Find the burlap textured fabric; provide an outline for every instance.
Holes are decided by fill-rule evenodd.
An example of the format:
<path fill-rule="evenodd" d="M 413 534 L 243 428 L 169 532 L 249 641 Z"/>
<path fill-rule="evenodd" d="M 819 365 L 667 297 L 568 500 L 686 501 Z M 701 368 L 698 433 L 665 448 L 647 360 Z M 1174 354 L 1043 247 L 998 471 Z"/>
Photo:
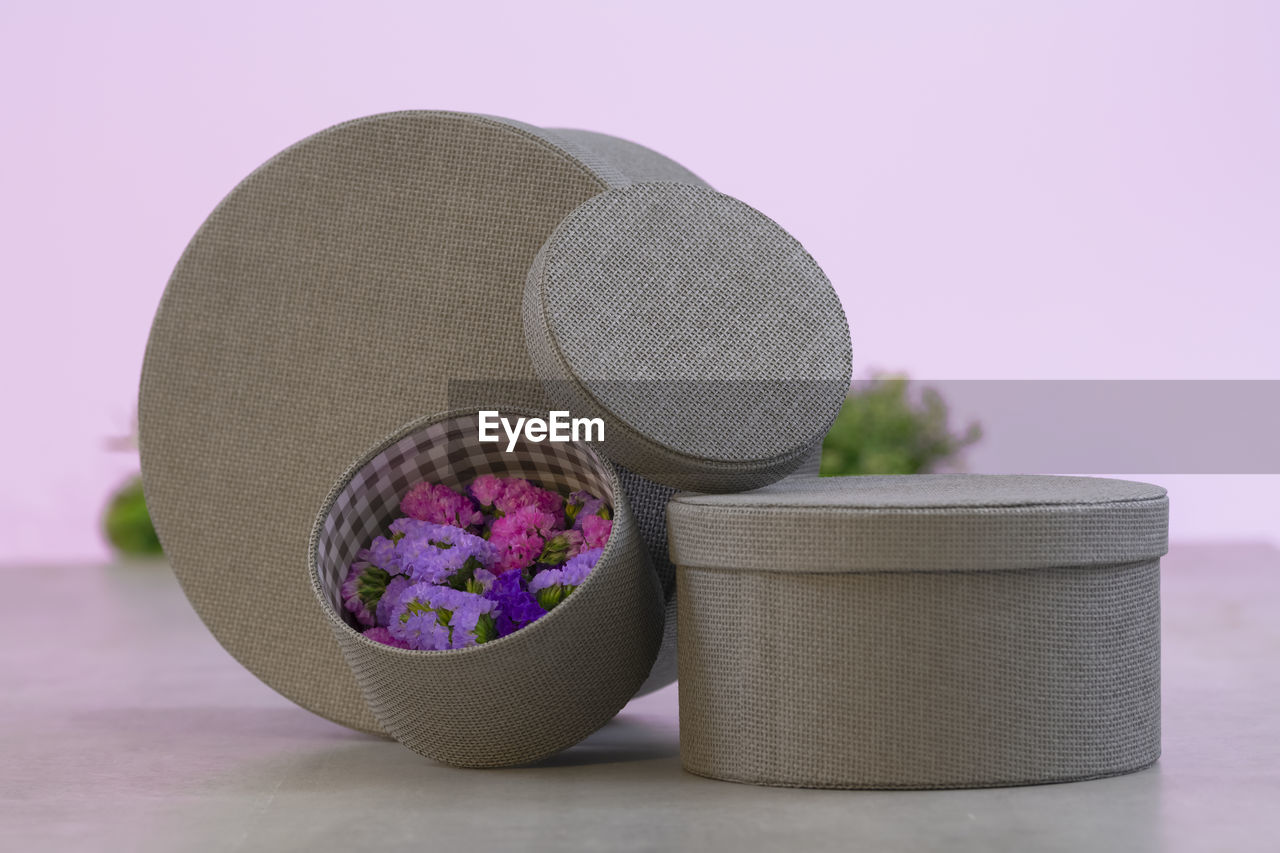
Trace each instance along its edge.
<path fill-rule="evenodd" d="M 376 718 L 385 731 L 416 752 L 461 767 L 509 766 L 537 761 L 579 741 L 611 719 L 632 696 L 649 673 L 658 649 L 663 625 L 662 598 L 615 471 L 586 445 L 523 442 L 510 454 L 497 445 L 477 443 L 475 413 L 464 412 L 426 418 L 397 431 L 355 463 L 337 482 L 313 527 L 309 555 L 313 591 Z M 407 488 L 423 479 L 461 490 L 480 473 L 522 477 L 563 494 L 582 488 L 611 502 L 615 518 L 607 547 L 586 581 L 548 615 L 507 637 L 462 650 L 420 651 L 395 648 L 364 638 L 342 606 L 340 586 L 357 551 L 388 527 Z"/>
<path fill-rule="evenodd" d="M 525 275 L 541 244 L 567 213 L 604 189 L 629 184 L 628 167 L 649 178 L 685 179 L 690 173 L 640 146 L 576 130 L 560 134 L 503 119 L 449 112 L 401 112 L 359 119 L 322 131 L 275 156 L 234 189 L 203 224 L 178 262 L 155 318 L 144 363 L 138 407 L 146 498 L 167 554 L 192 605 L 225 649 L 263 681 L 303 707 L 344 725 L 371 732 L 381 731 L 312 596 L 306 569 L 307 540 L 316 510 L 343 469 L 365 449 L 412 418 L 455 407 L 449 386 L 459 379 L 490 388 L 479 403 L 547 410 L 522 338 L 520 307 Z"/>
<path fill-rule="evenodd" d="M 842 788 L 935 788 L 997 786 L 1086 779 L 1138 770 L 1156 761 L 1160 753 L 1159 558 L 1166 552 L 1168 502 L 1163 489 L 1145 484 L 1092 478 L 939 475 L 791 480 L 741 495 L 678 495 L 668 507 L 672 557 L 678 567 L 681 752 L 686 770 L 715 778 L 769 785 Z"/>
<path fill-rule="evenodd" d="M 680 183 L 641 183 L 599 194 L 570 213 L 548 238 L 530 269 L 524 299 L 525 328 L 530 354 L 552 400 L 570 411 L 602 419 L 606 423 L 604 450 L 609 457 L 639 475 L 668 486 L 714 491 L 754 488 L 785 477 L 811 455 L 836 416 L 848 388 L 851 366 L 849 328 L 837 295 L 812 257 L 774 222 L 743 203 L 707 188 Z"/>

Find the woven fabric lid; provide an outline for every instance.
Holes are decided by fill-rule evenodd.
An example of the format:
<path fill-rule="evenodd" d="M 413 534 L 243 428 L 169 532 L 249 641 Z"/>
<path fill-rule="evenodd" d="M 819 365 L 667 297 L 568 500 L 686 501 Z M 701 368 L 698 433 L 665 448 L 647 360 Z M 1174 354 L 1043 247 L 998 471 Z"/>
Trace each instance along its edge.
<path fill-rule="evenodd" d="M 362 452 L 411 419 L 472 404 L 545 410 L 546 402 L 522 338 L 521 301 L 525 276 L 538 250 L 565 215 L 603 190 L 631 181 L 615 156 L 650 174 L 696 180 L 690 173 L 642 146 L 583 131 L 552 132 L 509 120 L 454 112 L 413 111 L 366 117 L 321 131 L 273 157 L 230 192 L 201 227 L 175 267 L 153 324 L 144 362 L 139 403 L 140 448 L 147 501 L 169 560 L 190 602 L 223 646 L 258 677 L 294 702 L 336 722 L 367 731 L 380 730 L 315 601 L 306 567 L 308 538 L 316 512 L 338 476 Z"/>
<path fill-rule="evenodd" d="M 525 331 L 531 356 L 551 399 L 576 416 L 597 417 L 605 421 L 604 453 L 634 472 L 669 486 L 719 492 L 758 487 L 789 474 L 812 452 L 832 423 L 848 389 L 851 367 L 850 332 L 841 304 L 826 276 L 803 247 L 772 220 L 745 204 L 708 188 L 680 183 L 641 183 L 600 193 L 568 214 L 544 244 L 529 272 L 525 295 Z"/>
<path fill-rule="evenodd" d="M 1133 481 L 1085 477 L 947 474 L 943 475 L 868 476 L 786 480 L 758 490 L 734 495 L 680 494 L 668 506 L 669 541 L 673 561 L 680 566 L 794 572 L 961 571 L 1112 565 L 1158 558 L 1167 552 L 1168 500 L 1163 487 Z"/>

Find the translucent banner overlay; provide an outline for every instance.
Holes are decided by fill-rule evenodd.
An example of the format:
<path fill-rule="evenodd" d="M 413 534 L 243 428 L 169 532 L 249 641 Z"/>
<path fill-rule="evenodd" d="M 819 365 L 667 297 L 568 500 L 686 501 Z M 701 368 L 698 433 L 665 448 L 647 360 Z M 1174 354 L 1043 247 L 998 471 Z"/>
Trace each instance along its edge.
<path fill-rule="evenodd" d="M 954 469 L 983 473 L 1170 474 L 1280 474 L 1280 380 L 910 380 L 907 394 L 917 407 L 934 392 L 945 405 L 950 429 L 960 435 L 973 422 L 981 427 L 981 438 L 962 453 Z M 773 387 L 765 382 L 643 381 L 636 381 L 626 395 L 610 386 L 610 394 L 653 401 L 653 411 L 665 418 L 700 420 L 695 401 L 737 395 L 743 400 L 740 422 L 724 426 L 725 430 L 750 430 L 754 419 L 786 420 L 776 403 L 797 400 L 795 385 Z M 454 380 L 449 387 L 452 407 L 563 409 L 579 414 L 566 400 L 565 389 L 531 380 Z M 832 393 L 828 383 L 812 383 L 807 390 L 818 397 Z M 854 383 L 851 394 L 863 393 L 881 379 Z"/>
<path fill-rule="evenodd" d="M 922 387 L 933 388 L 948 405 L 951 425 L 958 430 L 974 420 L 981 425 L 982 438 L 963 455 L 964 470 L 986 473 L 1046 472 L 1088 474 L 1122 473 L 1169 474 L 1280 474 L 1280 380 L 942 380 L 910 383 L 917 394 Z"/>

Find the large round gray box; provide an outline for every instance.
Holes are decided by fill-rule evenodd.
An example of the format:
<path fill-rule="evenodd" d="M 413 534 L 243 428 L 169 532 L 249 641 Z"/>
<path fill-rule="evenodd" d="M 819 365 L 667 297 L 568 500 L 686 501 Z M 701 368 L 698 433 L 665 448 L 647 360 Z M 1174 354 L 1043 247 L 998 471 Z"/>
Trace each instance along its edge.
<path fill-rule="evenodd" d="M 685 768 L 700 775 L 756 784 L 838 788 L 942 788 L 1012 785 L 1084 779 L 1133 771 L 1155 762 L 1160 754 L 1159 559 L 1167 550 L 1168 501 L 1164 489 L 1144 483 L 1081 477 L 919 475 L 791 480 L 737 495 L 678 494 L 668 506 L 671 554 L 678 570 L 681 753 Z"/>
<path fill-rule="evenodd" d="M 690 171 L 637 144 L 588 131 L 548 130 L 501 118 L 454 112 L 408 111 L 360 118 L 322 131 L 277 154 L 235 187 L 201 226 L 175 268 L 156 315 L 144 360 L 139 402 L 141 461 L 147 501 L 167 556 L 192 606 L 226 650 L 265 683 L 296 703 L 337 723 L 368 732 L 382 732 L 314 599 L 306 568 L 308 539 L 316 511 L 339 474 L 363 451 L 413 418 L 470 405 L 546 410 L 546 401 L 522 339 L 521 300 L 525 275 L 544 240 L 570 211 L 609 188 L 644 180 L 699 181 Z M 640 477 L 628 477 L 624 487 L 637 496 L 636 509 L 650 552 L 665 552 L 665 490 Z M 657 665 L 649 689 L 671 682 L 674 666 Z"/>

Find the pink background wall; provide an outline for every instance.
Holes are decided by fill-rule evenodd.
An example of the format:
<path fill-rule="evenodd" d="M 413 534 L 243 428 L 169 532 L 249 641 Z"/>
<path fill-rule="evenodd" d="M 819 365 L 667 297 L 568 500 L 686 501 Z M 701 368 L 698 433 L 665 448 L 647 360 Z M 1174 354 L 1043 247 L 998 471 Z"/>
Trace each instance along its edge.
<path fill-rule="evenodd" d="M 329 124 L 364 114 L 406 108 L 449 108 L 501 114 L 544 125 L 587 127 L 635 139 L 670 154 L 718 187 L 764 210 L 801 238 L 836 283 L 850 317 L 858 366 L 904 369 L 921 378 L 1280 378 L 1280 238 L 1280 4 L 1266 2 L 868 3 L 647 2 L 630 9 L 547 1 L 532 3 L 6 3 L 0 11 L 0 239 L 3 243 L 0 529 L 0 559 L 95 559 L 105 554 L 95 528 L 104 495 L 137 461 L 102 449 L 105 438 L 129 430 L 145 334 L 169 271 L 202 218 L 237 181 L 277 150 Z M 1175 491 L 1174 536 L 1280 537 L 1271 477 L 1158 477 Z"/>

